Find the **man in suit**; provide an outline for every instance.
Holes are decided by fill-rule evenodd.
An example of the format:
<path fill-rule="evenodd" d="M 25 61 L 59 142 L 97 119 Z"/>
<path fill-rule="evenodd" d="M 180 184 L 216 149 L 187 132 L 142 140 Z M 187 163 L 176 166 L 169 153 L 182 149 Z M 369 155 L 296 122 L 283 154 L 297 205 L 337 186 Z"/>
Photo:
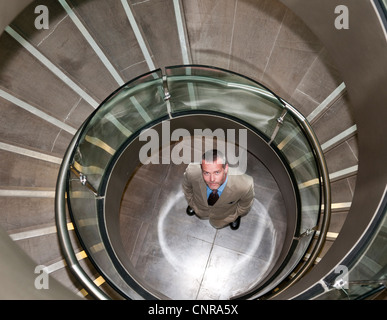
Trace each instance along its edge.
<path fill-rule="evenodd" d="M 203 154 L 201 164 L 189 164 L 185 172 L 182 186 L 185 197 L 188 203 L 187 214 L 192 215 L 196 214 L 199 218 L 208 219 L 213 227 L 220 228 L 230 225 L 231 229 L 236 230 L 239 228 L 241 217 L 247 214 L 250 210 L 253 204 L 254 198 L 254 187 L 253 178 L 245 174 L 237 175 L 228 175 L 229 167 L 225 156 L 217 150 L 210 150 Z"/>

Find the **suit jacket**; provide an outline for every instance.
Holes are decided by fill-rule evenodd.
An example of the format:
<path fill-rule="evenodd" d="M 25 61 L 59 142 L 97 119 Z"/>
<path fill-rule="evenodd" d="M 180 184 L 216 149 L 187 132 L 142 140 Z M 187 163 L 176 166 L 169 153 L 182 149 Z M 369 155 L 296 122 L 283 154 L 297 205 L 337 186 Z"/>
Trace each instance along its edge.
<path fill-rule="evenodd" d="M 207 197 L 206 184 L 203 178 L 201 168 L 199 164 L 189 164 L 184 174 L 183 185 L 183 191 L 189 205 L 195 212 L 198 217 L 205 219 L 209 219 L 210 223 L 216 228 L 221 228 L 236 220 L 240 216 L 246 215 L 251 209 L 254 199 L 254 187 L 253 178 L 245 174 L 239 175 L 228 175 L 228 180 L 226 186 L 217 202 L 212 206 L 207 205 Z"/>

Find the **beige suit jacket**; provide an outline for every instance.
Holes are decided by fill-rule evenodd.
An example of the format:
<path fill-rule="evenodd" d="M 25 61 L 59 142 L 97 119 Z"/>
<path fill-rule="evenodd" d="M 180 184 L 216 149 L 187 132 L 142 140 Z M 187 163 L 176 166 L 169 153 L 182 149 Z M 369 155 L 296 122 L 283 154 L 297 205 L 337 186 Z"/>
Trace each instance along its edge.
<path fill-rule="evenodd" d="M 251 209 L 254 199 L 254 187 L 253 178 L 245 174 L 239 175 L 228 175 L 228 181 L 220 197 L 213 207 L 207 204 L 207 197 L 206 184 L 203 178 L 201 168 L 199 164 L 190 164 L 185 170 L 183 182 L 183 191 L 189 206 L 194 210 L 197 216 L 203 219 L 209 219 L 211 225 L 217 228 L 221 228 L 236 220 L 240 216 L 246 215 Z"/>

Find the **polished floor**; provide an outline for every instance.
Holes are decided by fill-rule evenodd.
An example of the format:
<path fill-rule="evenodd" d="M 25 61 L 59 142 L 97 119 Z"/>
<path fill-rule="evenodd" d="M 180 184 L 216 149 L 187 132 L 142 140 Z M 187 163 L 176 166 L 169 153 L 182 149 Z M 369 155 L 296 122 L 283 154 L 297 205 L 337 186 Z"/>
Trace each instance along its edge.
<path fill-rule="evenodd" d="M 121 237 L 127 254 L 138 273 L 149 286 L 172 299 L 202 299 L 209 300 L 228 299 L 237 294 L 244 292 L 257 283 L 268 273 L 275 264 L 283 244 L 286 225 L 286 220 L 283 199 L 272 176 L 259 160 L 249 154 L 247 173 L 254 177 L 255 189 L 256 194 L 253 207 L 248 215 L 242 218 L 240 228 L 234 232 L 228 227 L 221 229 L 214 229 L 207 220 L 201 220 L 195 216 L 188 216 L 185 212 L 187 205 L 181 189 L 182 177 L 187 164 L 153 164 L 140 166 L 129 182 L 123 197 L 120 215 Z"/>

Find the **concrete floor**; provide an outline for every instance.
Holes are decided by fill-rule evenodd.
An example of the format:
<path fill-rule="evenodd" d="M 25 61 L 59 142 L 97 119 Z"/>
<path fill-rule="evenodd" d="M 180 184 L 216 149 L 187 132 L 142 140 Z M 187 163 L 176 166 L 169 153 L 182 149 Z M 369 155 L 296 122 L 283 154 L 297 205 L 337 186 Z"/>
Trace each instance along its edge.
<path fill-rule="evenodd" d="M 234 232 L 228 227 L 221 229 L 214 229 L 207 220 L 201 220 L 195 216 L 188 216 L 185 212 L 187 205 L 181 189 L 181 183 L 186 164 L 177 165 L 173 164 L 147 165 L 140 166 L 128 184 L 123 197 L 120 218 L 122 242 L 130 259 L 138 273 L 147 284 L 172 299 L 227 299 L 250 288 L 269 272 L 275 263 L 283 244 L 286 227 L 285 209 L 282 197 L 272 176 L 259 160 L 249 154 L 248 163 L 248 173 L 254 177 L 256 198 L 249 214 L 242 218 L 240 228 Z"/>

